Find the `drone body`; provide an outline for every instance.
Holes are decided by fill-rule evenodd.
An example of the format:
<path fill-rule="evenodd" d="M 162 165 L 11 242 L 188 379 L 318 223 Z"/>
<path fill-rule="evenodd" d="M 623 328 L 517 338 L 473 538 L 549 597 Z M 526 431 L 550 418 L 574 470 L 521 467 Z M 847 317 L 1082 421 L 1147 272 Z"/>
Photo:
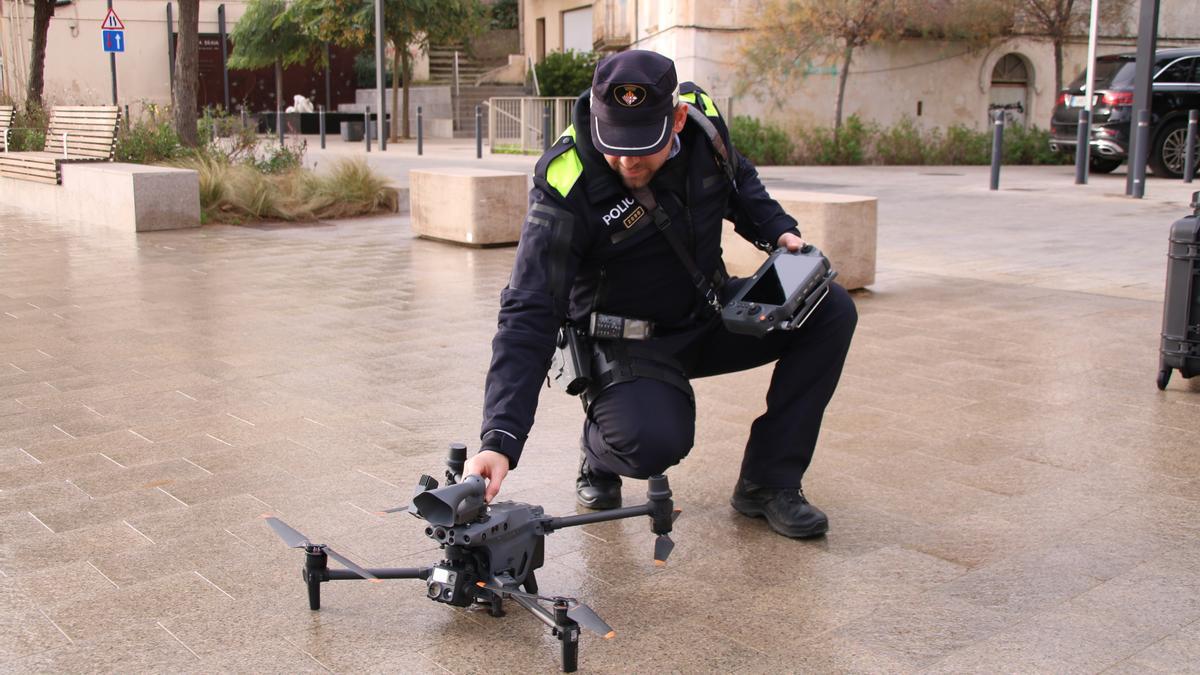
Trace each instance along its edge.
<path fill-rule="evenodd" d="M 664 564 L 674 544 L 668 535 L 679 512 L 674 509 L 666 476 L 650 477 L 647 503 L 643 505 L 566 517 L 547 517 L 542 507 L 513 501 L 488 505 L 483 501 L 484 481 L 478 476 L 461 477 L 467 449 L 463 444 L 450 445 L 446 486 L 439 488 L 436 479 L 422 475 L 410 506 L 390 509 L 383 513 L 405 511 L 428 522 L 424 533 L 442 547 L 444 560 L 424 568 L 363 568 L 325 545 L 315 544 L 277 518 L 265 516 L 269 525 L 289 546 L 306 550 L 303 578 L 308 587 L 310 610 L 320 609 L 320 584 L 336 580 L 424 579 L 430 600 L 464 608 L 476 604 L 486 605 L 493 616 L 503 616 L 503 599 L 512 599 L 546 624 L 562 644 L 562 671 L 573 672 L 577 666 L 579 633 L 581 626 L 609 639 L 616 633 L 586 605 L 572 598 L 539 596 L 535 573 L 544 563 L 544 536 L 560 528 L 639 516 L 650 516 L 655 534 L 655 564 Z M 328 568 L 328 557 L 340 562 L 347 570 Z M 540 603 L 552 603 L 549 609 Z"/>

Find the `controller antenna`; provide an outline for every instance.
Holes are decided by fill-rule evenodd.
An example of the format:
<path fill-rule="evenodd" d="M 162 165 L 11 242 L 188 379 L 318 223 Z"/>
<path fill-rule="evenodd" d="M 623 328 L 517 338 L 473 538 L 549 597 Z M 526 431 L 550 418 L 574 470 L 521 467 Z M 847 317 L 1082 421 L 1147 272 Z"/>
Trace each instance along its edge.
<path fill-rule="evenodd" d="M 450 444 L 446 464 L 449 468 L 447 475 L 448 482 L 452 484 L 460 482 L 465 465 L 467 450 L 466 444 L 456 442 Z"/>

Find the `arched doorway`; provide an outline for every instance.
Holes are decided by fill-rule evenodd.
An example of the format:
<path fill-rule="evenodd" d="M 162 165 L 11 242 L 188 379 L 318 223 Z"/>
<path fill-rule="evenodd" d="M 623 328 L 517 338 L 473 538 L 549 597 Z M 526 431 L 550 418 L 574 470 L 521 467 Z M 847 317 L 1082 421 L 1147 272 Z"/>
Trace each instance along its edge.
<path fill-rule="evenodd" d="M 989 115 L 993 114 L 997 110 L 1004 110 L 1006 124 L 1025 124 L 1029 103 L 1028 90 L 1032 80 L 1032 67 L 1026 58 L 1015 52 L 1006 54 L 997 61 L 992 72 L 989 99 Z"/>

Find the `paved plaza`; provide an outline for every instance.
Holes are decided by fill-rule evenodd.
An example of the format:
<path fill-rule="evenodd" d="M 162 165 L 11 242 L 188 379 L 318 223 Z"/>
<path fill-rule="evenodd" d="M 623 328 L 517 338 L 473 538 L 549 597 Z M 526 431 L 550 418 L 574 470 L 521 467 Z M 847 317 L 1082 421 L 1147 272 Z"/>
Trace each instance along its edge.
<path fill-rule="evenodd" d="M 935 672 L 1200 672 L 1200 384 L 1175 377 L 1166 393 L 1155 389 L 1167 228 L 1187 211 L 1188 185 L 1151 180 L 1145 201 L 1124 198 L 1121 173 L 1074 187 L 1071 167 L 1006 167 L 1001 192 L 988 192 L 986 167 L 763 168 L 765 185 L 879 196 L 878 283 L 856 295 L 860 325 L 804 488 L 832 519 L 827 538 L 788 541 L 728 505 L 749 423 L 762 409 L 770 368 L 697 381 L 697 445 L 669 475 L 681 516 L 669 565 L 655 568 L 647 519 L 586 526 L 548 536 L 540 589 L 589 602 L 618 632 L 611 641 L 584 634 L 580 672 Z M 484 379 L 498 304 L 516 249 L 471 249 L 413 238 L 406 215 L 293 226 L 228 227 L 140 234 L 96 230 L 0 210 L 0 672 L 557 672 L 558 644 L 541 623 L 516 607 L 502 619 L 429 602 L 421 582 L 326 583 L 320 613 L 307 609 L 300 552 L 285 548 L 258 517 L 267 511 L 366 566 L 424 566 L 439 559 L 419 520 L 374 512 L 407 502 L 421 473 L 440 474 L 447 444 L 459 440 L 476 450 Z M 572 514 L 582 412 L 576 400 L 548 390 L 520 466 L 500 497 L 542 504 L 550 514 Z M 532 157 L 473 159 L 473 146 L 445 143 L 418 159 L 409 144 L 371 155 L 372 164 L 402 185 L 409 167 L 482 162 L 492 168 L 530 169 Z M 644 499 L 645 482 L 625 481 L 626 504 Z M 308 154 L 319 165 L 352 150 L 333 147 Z"/>

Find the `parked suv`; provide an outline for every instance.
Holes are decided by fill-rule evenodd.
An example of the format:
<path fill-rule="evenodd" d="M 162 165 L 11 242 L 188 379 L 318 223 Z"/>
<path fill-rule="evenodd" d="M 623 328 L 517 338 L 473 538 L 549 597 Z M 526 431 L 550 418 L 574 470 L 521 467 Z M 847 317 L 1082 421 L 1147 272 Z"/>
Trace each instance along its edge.
<path fill-rule="evenodd" d="M 1200 108 L 1200 48 L 1160 49 L 1155 57 L 1152 93 L 1149 166 L 1156 175 L 1174 178 L 1183 176 L 1188 110 Z M 1092 126 L 1090 142 L 1091 172 L 1110 173 L 1128 158 L 1134 89 L 1135 54 L 1100 56 L 1096 59 Z M 1074 155 L 1079 112 L 1085 105 L 1086 70 L 1059 94 L 1051 119 L 1051 149 Z"/>

